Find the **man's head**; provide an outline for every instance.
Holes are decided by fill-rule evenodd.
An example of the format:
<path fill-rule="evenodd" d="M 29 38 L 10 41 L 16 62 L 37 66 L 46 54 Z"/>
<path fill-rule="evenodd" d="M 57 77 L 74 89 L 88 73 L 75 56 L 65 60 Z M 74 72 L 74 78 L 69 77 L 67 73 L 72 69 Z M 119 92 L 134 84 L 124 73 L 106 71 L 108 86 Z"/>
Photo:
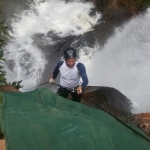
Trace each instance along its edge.
<path fill-rule="evenodd" d="M 71 68 L 73 68 L 75 64 L 77 56 L 76 50 L 72 48 L 67 48 L 64 52 L 64 58 L 68 67 Z"/>

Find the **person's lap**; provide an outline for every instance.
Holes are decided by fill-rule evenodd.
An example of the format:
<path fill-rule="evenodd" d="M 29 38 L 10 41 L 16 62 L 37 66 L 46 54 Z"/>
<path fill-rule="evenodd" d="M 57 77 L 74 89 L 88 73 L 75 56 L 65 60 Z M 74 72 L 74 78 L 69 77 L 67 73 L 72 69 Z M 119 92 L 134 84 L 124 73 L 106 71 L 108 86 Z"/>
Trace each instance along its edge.
<path fill-rule="evenodd" d="M 57 92 L 59 95 L 65 98 L 68 98 L 68 94 L 70 93 L 72 97 L 72 100 L 77 102 L 81 102 L 81 100 L 82 94 L 77 94 L 77 92 L 72 92 L 72 91 L 67 89 L 67 88 L 60 87 Z"/>

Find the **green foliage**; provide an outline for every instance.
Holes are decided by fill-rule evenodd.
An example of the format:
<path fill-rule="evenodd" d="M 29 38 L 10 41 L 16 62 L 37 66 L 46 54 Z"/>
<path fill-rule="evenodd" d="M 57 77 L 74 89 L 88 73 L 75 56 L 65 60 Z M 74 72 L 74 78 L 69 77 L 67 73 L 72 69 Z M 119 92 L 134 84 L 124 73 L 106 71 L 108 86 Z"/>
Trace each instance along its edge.
<path fill-rule="evenodd" d="M 150 7 L 150 0 L 135 0 L 136 4 L 138 8 L 146 8 Z"/>
<path fill-rule="evenodd" d="M 0 86 L 3 85 L 7 84 L 6 83 L 6 78 L 5 77 L 6 73 L 3 69 L 3 64 L 5 63 L 6 59 L 4 57 L 3 47 L 5 44 L 4 40 L 0 38 Z M 5 22 L 0 22 L 0 35 L 8 36 L 6 35 L 8 35 L 7 30 L 7 26 L 3 23 Z"/>
<path fill-rule="evenodd" d="M 23 80 L 19 81 L 15 81 L 11 84 L 12 83 L 8 83 L 12 85 L 11 86 L 15 88 L 15 89 L 19 89 L 23 87 L 23 86 L 20 85 L 22 81 Z"/>
<path fill-rule="evenodd" d="M 6 60 L 4 57 L 3 47 L 5 44 L 4 40 L 1 38 L 5 36 L 6 38 L 6 36 L 8 37 L 9 35 L 7 31 L 8 27 L 6 26 L 4 22 L 0 22 L 0 86 L 5 85 L 7 82 L 5 77 L 6 73 L 3 68 L 3 66 Z M 12 83 L 12 86 L 17 89 L 21 88 L 22 86 L 19 84 L 23 81 L 18 81 L 18 82 L 16 81 Z M 1 6 L 0 8 L 0 14 L 1 12 Z"/>
<path fill-rule="evenodd" d="M 0 70 L 0 86 L 7 84 L 6 83 L 6 81 L 5 74 L 6 76 L 5 72 L 4 72 Z"/>
<path fill-rule="evenodd" d="M 3 71 L 3 65 L 5 62 L 5 60 L 3 56 L 4 56 L 4 54 L 2 49 L 2 45 L 1 41 L 3 40 L 0 40 L 0 85 L 5 85 L 6 83 L 6 78 L 5 77 L 6 73 L 7 72 Z"/>
<path fill-rule="evenodd" d="M 5 25 L 5 23 L 4 22 L 0 22 L 0 29 L 2 34 L 6 36 L 8 35 L 7 29 L 9 28 Z"/>

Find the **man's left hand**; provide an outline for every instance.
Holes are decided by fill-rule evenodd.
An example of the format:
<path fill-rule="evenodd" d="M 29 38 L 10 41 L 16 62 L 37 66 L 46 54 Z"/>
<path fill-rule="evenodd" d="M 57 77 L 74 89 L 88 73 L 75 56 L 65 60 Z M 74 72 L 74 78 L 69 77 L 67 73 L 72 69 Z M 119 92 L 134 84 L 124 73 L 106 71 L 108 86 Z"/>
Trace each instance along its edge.
<path fill-rule="evenodd" d="M 81 94 L 82 92 L 82 86 L 79 86 L 77 89 L 77 94 Z"/>

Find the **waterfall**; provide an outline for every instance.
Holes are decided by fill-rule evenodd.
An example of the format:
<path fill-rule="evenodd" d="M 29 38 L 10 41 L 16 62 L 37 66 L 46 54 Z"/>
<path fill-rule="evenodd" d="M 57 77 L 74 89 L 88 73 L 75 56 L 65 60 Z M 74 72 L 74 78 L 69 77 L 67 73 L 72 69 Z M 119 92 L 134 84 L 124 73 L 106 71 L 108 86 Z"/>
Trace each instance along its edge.
<path fill-rule="evenodd" d="M 103 47 L 99 47 L 98 38 L 91 47 L 82 38 L 87 32 L 92 33 L 88 37 L 93 37 L 94 26 L 101 17 L 101 14 L 97 13 L 91 16 L 90 14 L 94 7 L 92 3 L 85 3 L 78 1 L 74 1 L 66 4 L 65 1 L 59 0 L 34 0 L 34 2 L 29 5 L 29 8 L 24 10 L 20 13 L 16 13 L 14 18 L 9 19 L 8 22 L 12 29 L 9 31 L 11 38 L 7 43 L 5 49 L 6 63 L 5 67 L 7 80 L 11 82 L 16 81 L 23 80 L 22 84 L 24 88 L 29 89 L 39 84 L 45 77 L 45 70 L 52 69 L 57 61 L 57 58 L 61 56 L 56 47 L 55 47 L 57 43 L 66 43 L 62 39 L 69 39 L 75 37 L 71 45 L 72 46 L 79 49 L 80 61 L 85 63 L 89 79 L 89 85 L 98 86 L 107 86 L 116 88 L 129 98 L 133 104 L 133 113 L 146 112 L 150 112 L 150 89 L 149 80 L 150 68 L 149 70 L 150 62 L 149 60 L 150 56 L 150 36 L 149 32 L 150 24 L 150 9 L 147 10 L 147 13 L 139 15 L 115 30 L 115 34 L 109 38 Z M 57 52 L 58 54 L 54 56 Z M 46 80 L 48 80 L 47 76 Z"/>
<path fill-rule="evenodd" d="M 133 104 L 133 112 L 135 113 L 146 112 L 150 112 L 150 83 L 149 85 L 150 79 L 150 33 L 149 35 L 150 27 L 150 10 L 148 8 L 147 13 L 139 15 L 128 22 L 121 27 L 117 28 L 114 35 L 110 38 L 108 40 L 104 47 L 97 52 L 93 57 L 91 61 L 87 65 L 86 63 L 88 73 L 90 80 L 90 85 L 105 86 L 113 87 L 119 90 L 131 100 Z"/>
<path fill-rule="evenodd" d="M 53 56 L 54 49 L 50 48 L 57 43 L 61 42 L 61 39 L 64 37 L 71 35 L 72 36 L 77 36 L 82 35 L 87 32 L 91 31 L 93 26 L 96 24 L 101 15 L 98 13 L 92 16 L 90 14 L 94 6 L 92 3 L 85 3 L 78 1 L 67 3 L 61 0 L 45 0 L 47 1 L 34 0 L 34 2 L 30 4 L 29 9 L 23 10 L 20 14 L 15 14 L 15 18 L 8 19 L 8 21 L 12 29 L 9 33 L 11 37 L 7 44 L 5 48 L 5 55 L 7 59 L 5 69 L 7 73 L 6 77 L 8 81 L 13 82 L 11 81 L 16 81 L 23 80 L 22 84 L 25 89 L 29 89 L 39 84 L 43 77 L 43 73 L 46 68 L 44 67 L 52 64 L 48 62 Z M 53 37 L 49 36 L 54 33 Z M 84 47 L 81 48 L 83 53 Z M 58 40 L 56 36 L 60 38 Z M 47 52 L 44 52 L 46 48 Z M 48 77 L 46 80 L 48 81 Z"/>

